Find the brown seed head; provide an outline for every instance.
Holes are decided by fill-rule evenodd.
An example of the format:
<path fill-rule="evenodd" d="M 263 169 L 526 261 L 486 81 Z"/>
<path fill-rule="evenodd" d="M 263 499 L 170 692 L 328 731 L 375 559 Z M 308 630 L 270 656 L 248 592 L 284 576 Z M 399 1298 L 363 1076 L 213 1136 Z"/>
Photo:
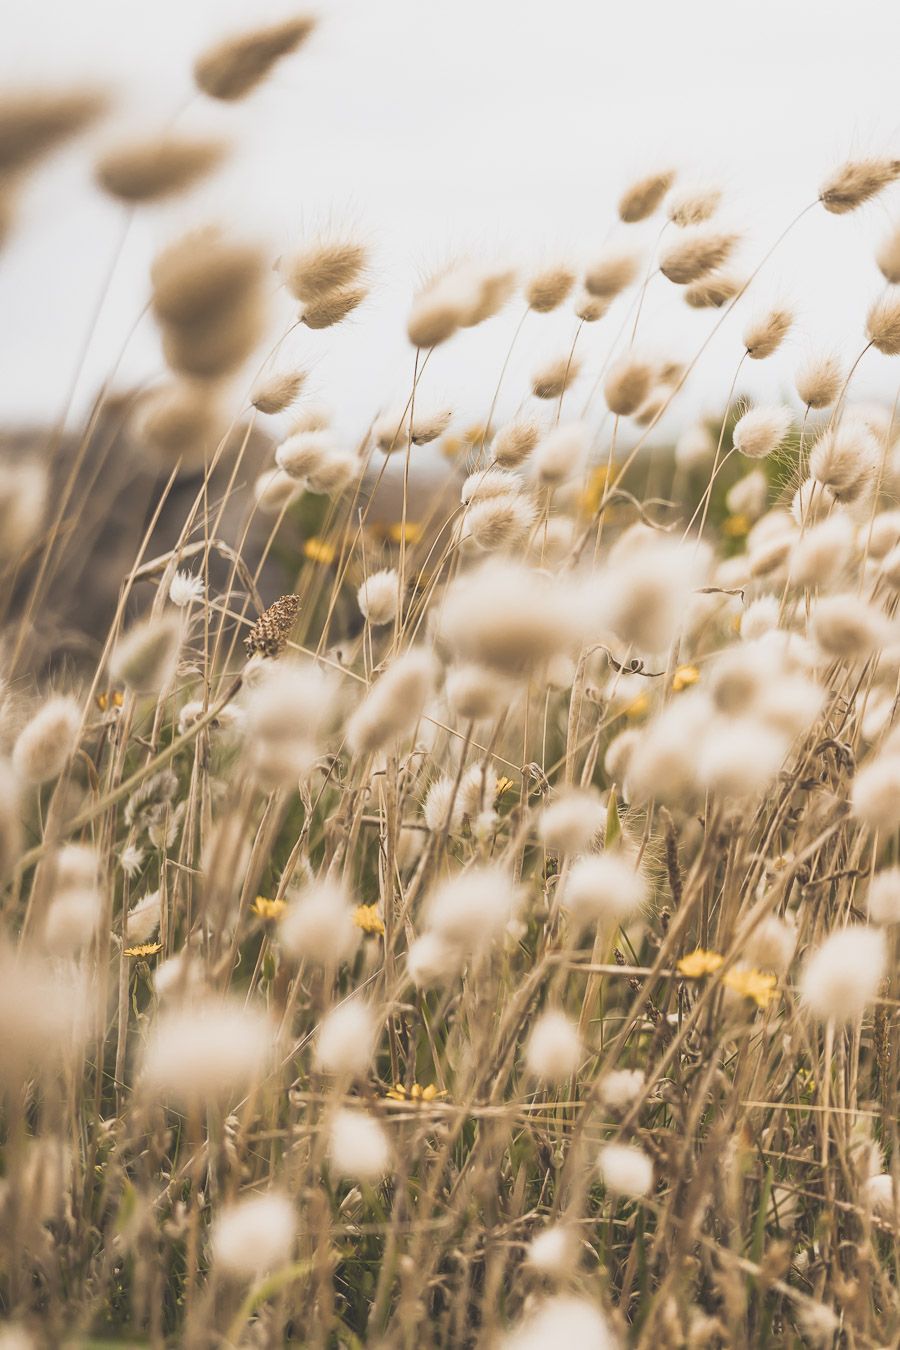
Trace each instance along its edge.
<path fill-rule="evenodd" d="M 747 352 L 751 359 L 765 359 L 776 351 L 788 333 L 793 323 L 793 313 L 785 307 L 777 307 L 757 317 L 749 323 L 744 332 L 743 338 Z"/>
<path fill-rule="evenodd" d="M 65 92 L 36 91 L 11 93 L 0 97 L 0 173 L 7 175 L 21 171 L 63 142 L 78 134 L 105 112 L 109 105 L 107 96 L 95 90 L 73 90 Z"/>
<path fill-rule="evenodd" d="M 698 230 L 686 231 L 662 252 L 660 262 L 660 272 L 677 285 L 690 285 L 726 263 L 740 237 L 735 233 Z"/>
<path fill-rule="evenodd" d="M 539 313 L 548 313 L 557 308 L 567 297 L 575 283 L 575 274 L 563 265 L 543 269 L 532 276 L 525 287 L 525 298 L 530 308 Z"/>
<path fill-rule="evenodd" d="M 95 165 L 95 178 L 99 186 L 112 196 L 130 203 L 153 201 L 175 194 L 187 188 L 220 164 L 226 152 L 225 142 L 209 139 L 177 139 L 170 137 L 158 137 L 125 144 L 106 152 Z"/>
<path fill-rule="evenodd" d="M 638 276 L 641 260 L 640 255 L 633 250 L 609 250 L 597 258 L 587 269 L 584 280 L 585 288 L 591 296 L 610 301 L 634 281 Z"/>
<path fill-rule="evenodd" d="M 153 311 L 160 322 L 187 325 L 215 319 L 260 291 L 263 277 L 263 260 L 260 251 L 249 243 L 228 240 L 215 226 L 187 234 L 158 253 L 151 269 Z"/>
<path fill-rule="evenodd" d="M 580 361 L 574 357 L 563 356 L 547 363 L 532 375 L 532 391 L 535 397 L 542 399 L 558 398 L 577 379 L 581 366 Z"/>
<path fill-rule="evenodd" d="M 890 293 L 874 303 L 867 316 L 866 331 L 870 342 L 881 353 L 892 356 L 900 354 L 900 293 Z"/>
<path fill-rule="evenodd" d="M 900 176 L 900 160 L 884 157 L 874 157 L 856 161 L 849 161 L 836 170 L 821 186 L 819 200 L 828 212 L 835 214 L 848 213 L 880 193 Z"/>
<path fill-rule="evenodd" d="M 618 213 L 621 220 L 626 223 L 635 223 L 643 220 L 654 213 L 671 187 L 675 177 L 674 171 L 667 170 L 646 176 L 632 184 L 621 197 L 618 207 Z"/>
<path fill-rule="evenodd" d="M 652 366 L 644 360 L 631 356 L 626 356 L 614 365 L 608 375 L 604 384 L 604 394 L 609 410 L 618 416 L 630 416 L 638 410 L 648 397 L 651 389 L 654 371 Z"/>
<path fill-rule="evenodd" d="M 720 308 L 734 298 L 741 290 L 744 284 L 739 278 L 729 274 L 717 273 L 705 278 L 686 287 L 682 297 L 689 306 L 696 309 L 711 308 Z"/>
<path fill-rule="evenodd" d="M 216 44 L 196 59 L 193 75 L 199 88 L 210 97 L 227 101 L 240 99 L 263 81 L 278 60 L 296 50 L 313 31 L 316 21 L 310 14 L 301 16 L 228 38 Z"/>
<path fill-rule="evenodd" d="M 307 378 L 307 372 L 302 369 L 292 372 L 282 372 L 265 378 L 257 384 L 251 395 L 250 404 L 264 415 L 274 415 L 283 411 L 294 403 Z"/>
<path fill-rule="evenodd" d="M 324 293 L 320 298 L 305 305 L 301 316 L 303 324 L 312 329 L 322 329 L 334 326 L 349 316 L 366 298 L 369 289 L 364 285 L 351 285 Z"/>
<path fill-rule="evenodd" d="M 300 609 L 300 599 L 296 594 L 281 596 L 259 617 L 243 641 L 248 659 L 256 654 L 269 658 L 276 658 L 284 651 Z"/>
<path fill-rule="evenodd" d="M 295 298 L 305 303 L 312 303 L 322 299 L 332 291 L 344 289 L 356 283 L 367 267 L 368 254 L 364 244 L 349 238 L 339 239 L 322 239 L 311 243 L 294 254 L 285 267 L 285 279 L 287 287 Z"/>

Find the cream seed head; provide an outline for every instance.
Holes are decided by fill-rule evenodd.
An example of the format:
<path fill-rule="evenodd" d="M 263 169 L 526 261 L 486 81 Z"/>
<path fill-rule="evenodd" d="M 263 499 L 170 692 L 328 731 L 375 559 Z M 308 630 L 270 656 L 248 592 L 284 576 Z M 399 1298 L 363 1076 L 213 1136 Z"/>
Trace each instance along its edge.
<path fill-rule="evenodd" d="M 210 97 L 224 101 L 238 101 L 259 85 L 267 76 L 277 61 L 292 53 L 309 37 L 315 26 L 315 19 L 310 15 L 301 15 L 226 38 L 212 46 L 199 56 L 194 65 L 194 78 L 199 89 Z"/>
<path fill-rule="evenodd" d="M 696 282 L 728 261 L 738 242 L 739 236 L 733 233 L 707 230 L 697 228 L 686 230 L 662 250 L 660 256 L 660 270 L 667 279 L 678 285 L 689 285 Z"/>
<path fill-rule="evenodd" d="M 465 517 L 465 538 L 471 540 L 478 548 L 489 552 L 516 549 L 526 541 L 537 520 L 537 506 L 531 498 L 521 493 L 504 493 L 477 500 L 468 508 Z"/>
<path fill-rule="evenodd" d="M 645 1088 L 645 1075 L 638 1069 L 625 1069 L 608 1071 L 600 1081 L 598 1088 L 599 1096 L 604 1105 L 613 1110 L 623 1111 L 629 1108 L 641 1095 Z"/>
<path fill-rule="evenodd" d="M 569 353 L 545 363 L 534 372 L 531 379 L 531 389 L 535 397 L 544 400 L 559 398 L 576 380 L 580 372 L 581 362 L 579 358 Z"/>
<path fill-rule="evenodd" d="M 611 301 L 637 279 L 640 271 L 642 259 L 640 254 L 632 249 L 616 249 L 610 248 L 596 258 L 587 268 L 584 278 L 585 289 L 593 297 L 604 300 Z"/>
<path fill-rule="evenodd" d="M 508 683 L 494 671 L 474 664 L 466 664 L 450 668 L 445 683 L 445 696 L 450 707 L 460 718 L 475 721 L 495 718 L 511 704 L 511 692 Z"/>
<path fill-rule="evenodd" d="M 357 592 L 357 598 L 360 610 L 367 622 L 374 627 L 382 626 L 393 621 L 397 613 L 399 604 L 399 580 L 397 572 L 393 569 L 386 569 L 373 574 L 364 581 Z"/>
<path fill-rule="evenodd" d="M 801 402 L 811 409 L 819 410 L 829 407 L 836 401 L 843 383 L 843 370 L 838 357 L 828 353 L 810 356 L 800 367 L 795 375 L 795 386 Z"/>
<path fill-rule="evenodd" d="M 738 296 L 746 284 L 738 276 L 727 273 L 714 272 L 686 286 L 683 295 L 685 302 L 693 309 L 720 308 Z"/>
<path fill-rule="evenodd" d="M 569 295 L 576 281 L 575 273 L 567 266 L 561 264 L 545 268 L 533 274 L 526 284 L 524 291 L 526 302 L 531 309 L 539 313 L 549 313 L 559 307 Z"/>
<path fill-rule="evenodd" d="M 625 223 L 634 223 L 644 220 L 656 211 L 674 182 L 675 174 L 673 170 L 664 170 L 646 176 L 632 183 L 620 199 L 618 206 L 619 219 Z"/>
<path fill-rule="evenodd" d="M 733 433 L 733 445 L 739 452 L 752 459 L 762 459 L 779 449 L 785 441 L 790 431 L 793 419 L 789 409 L 781 406 L 751 408 L 743 414 L 735 425 Z"/>
<path fill-rule="evenodd" d="M 382 748 L 411 730 L 420 717 L 435 680 L 436 671 L 433 657 L 427 651 L 413 648 L 394 660 L 372 686 L 366 698 L 351 716 L 347 725 L 347 738 L 352 749 L 358 754 L 368 754 Z"/>
<path fill-rule="evenodd" d="M 850 1022 L 858 1020 L 878 994 L 887 967 L 887 949 L 883 931 L 879 928 L 851 925 L 831 933 L 806 959 L 800 981 L 801 1000 L 814 1017 L 822 1021 Z"/>
<path fill-rule="evenodd" d="M 314 1061 L 316 1069 L 322 1073 L 343 1078 L 361 1079 L 368 1073 L 376 1048 L 379 1028 L 371 1006 L 358 997 L 353 997 L 332 1008 L 320 1022 L 316 1037 Z"/>
<path fill-rule="evenodd" d="M 768 497 L 769 485 L 765 472 L 761 469 L 755 469 L 738 480 L 729 488 L 726 497 L 726 506 L 731 514 L 742 515 L 751 521 L 755 521 L 765 513 Z"/>
<path fill-rule="evenodd" d="M 299 498 L 303 490 L 303 480 L 298 480 L 279 467 L 264 471 L 254 482 L 254 497 L 260 511 L 265 515 L 277 515 L 284 511 Z"/>
<path fill-rule="evenodd" d="M 866 323 L 866 334 L 872 345 L 884 355 L 893 356 L 900 354 L 900 290 L 890 293 L 876 301 L 869 310 Z"/>
<path fill-rule="evenodd" d="M 111 196 L 127 203 L 139 203 L 160 200 L 184 190 L 219 166 L 225 156 L 227 146 L 220 140 L 166 136 L 137 140 L 108 149 L 96 163 L 94 171 L 97 184 Z"/>
<path fill-rule="evenodd" d="M 600 1308 L 590 1299 L 570 1294 L 559 1294 L 544 1301 L 536 1307 L 531 1306 L 519 1324 L 499 1342 L 499 1350 L 550 1350 L 550 1347 L 577 1346 L 581 1350 L 616 1350 L 620 1342 Z"/>
<path fill-rule="evenodd" d="M 447 589 L 440 616 L 439 631 L 442 639 L 456 658 L 491 668 L 511 677 L 532 670 L 575 645 L 582 630 L 583 618 L 568 587 L 513 561 L 492 560 L 471 573 L 457 578 Z"/>
<path fill-rule="evenodd" d="M 329 969 L 351 961 L 357 950 L 361 936 L 360 929 L 353 923 L 353 909 L 348 896 L 341 886 L 326 878 L 319 878 L 291 897 L 278 925 L 278 939 L 281 949 L 296 962 L 307 962 Z"/>
<path fill-rule="evenodd" d="M 350 236 L 327 237 L 323 236 L 304 245 L 289 257 L 282 269 L 288 289 L 293 296 L 304 304 L 317 304 L 336 292 L 340 293 L 356 285 L 365 274 L 368 267 L 368 250 L 361 241 Z"/>
<path fill-rule="evenodd" d="M 831 174 L 820 187 L 819 200 L 826 210 L 834 214 L 844 214 L 854 210 L 880 193 L 900 176 L 900 161 L 886 157 L 870 157 L 859 160 L 846 162 Z"/>
<path fill-rule="evenodd" d="M 579 475 L 583 470 L 586 462 L 589 444 L 589 434 L 585 424 L 578 422 L 560 424 L 544 436 L 533 452 L 530 463 L 531 472 L 536 482 L 543 488 L 555 487 Z"/>
<path fill-rule="evenodd" d="M 877 441 L 861 421 L 845 420 L 835 427 L 826 428 L 816 441 L 810 455 L 809 465 L 811 476 L 826 486 L 837 501 L 847 503 L 856 501 L 873 481 L 883 457 Z"/>
<path fill-rule="evenodd" d="M 426 915 L 429 930 L 448 946 L 456 948 L 467 956 L 478 955 L 501 936 L 518 911 L 521 897 L 509 874 L 499 866 L 481 865 L 472 867 L 448 881 L 439 884 L 428 897 Z"/>
<path fill-rule="evenodd" d="M 562 893 L 561 903 L 569 915 L 576 931 L 595 925 L 614 928 L 635 918 L 646 900 L 646 883 L 630 857 L 622 853 L 608 852 L 601 855 L 583 857 L 573 864 L 566 879 Z"/>
<path fill-rule="evenodd" d="M 538 820 L 538 834 L 545 847 L 564 853 L 581 853 L 597 841 L 606 826 L 606 808 L 595 791 L 570 789 L 559 794 L 545 807 Z"/>
<path fill-rule="evenodd" d="M 900 923 L 900 867 L 890 867 L 882 870 L 875 874 L 870 883 L 867 895 L 867 908 L 869 917 L 872 923 L 888 926 Z"/>
<path fill-rule="evenodd" d="M 264 378 L 254 387 L 250 399 L 251 405 L 264 415 L 276 415 L 286 410 L 296 401 L 307 379 L 307 371 L 300 370 L 275 373 Z"/>
<path fill-rule="evenodd" d="M 653 365 L 639 357 L 627 355 L 615 363 L 604 381 L 604 397 L 611 412 L 617 416 L 631 416 L 640 408 L 651 391 L 654 374 Z"/>
<path fill-rule="evenodd" d="M 900 225 L 895 224 L 881 242 L 876 253 L 876 261 L 880 271 L 888 283 L 895 285 L 900 284 Z"/>
<path fill-rule="evenodd" d="M 279 1269 L 290 1261 L 296 1237 L 297 1218 L 294 1206 L 286 1195 L 276 1191 L 245 1196 L 223 1208 L 214 1222 L 211 1233 L 211 1249 L 216 1270 L 235 1280 L 253 1280 Z"/>
<path fill-rule="evenodd" d="M 390 1170 L 390 1146 L 384 1130 L 374 1116 L 357 1108 L 344 1108 L 335 1112 L 330 1125 L 328 1141 L 328 1157 L 331 1168 L 338 1176 L 373 1184 L 382 1179 Z"/>
<path fill-rule="evenodd" d="M 517 468 L 528 459 L 538 442 L 541 432 L 540 426 L 537 422 L 528 420 L 522 421 L 517 420 L 502 425 L 495 434 L 490 446 L 492 458 L 497 465 L 510 469 Z"/>
<path fill-rule="evenodd" d="M 598 1169 L 604 1185 L 612 1195 L 638 1199 L 651 1193 L 654 1183 L 654 1170 L 651 1158 L 640 1147 L 624 1144 L 607 1144 L 601 1149 L 598 1159 Z"/>
<path fill-rule="evenodd" d="M 546 1083 L 561 1083 L 576 1073 L 583 1054 L 581 1040 L 576 1027 L 564 1013 L 556 1009 L 544 1011 L 536 1020 L 525 1045 L 525 1067 L 529 1075 Z"/>
<path fill-rule="evenodd" d="M 152 1024 L 141 1059 L 141 1087 L 150 1096 L 163 1098 L 185 1108 L 231 1100 L 250 1091 L 265 1075 L 272 1057 L 274 1029 L 264 1012 L 240 1002 L 211 998 L 193 1002 L 186 1010 L 176 1009 L 159 1013 Z"/>
<path fill-rule="evenodd" d="M 130 908 L 126 916 L 125 935 L 129 945 L 147 943 L 159 929 L 162 915 L 162 892 L 158 889 L 147 894 Z"/>
<path fill-rule="evenodd" d="M 81 709 L 73 697 L 57 696 L 48 700 L 34 715 L 18 735 L 12 750 L 12 767 L 25 784 L 39 785 L 56 778 L 62 773 L 78 746 L 82 718 Z"/>
<path fill-rule="evenodd" d="M 572 1228 L 562 1223 L 543 1228 L 533 1237 L 526 1250 L 525 1259 L 527 1265 L 533 1270 L 544 1276 L 555 1279 L 564 1280 L 577 1264 L 578 1246 L 576 1235 Z"/>
<path fill-rule="evenodd" d="M 700 468 L 712 463 L 715 454 L 716 442 L 708 425 L 702 421 L 686 427 L 680 434 L 675 446 L 675 462 L 678 467 L 689 472 L 696 468 Z"/>
<path fill-rule="evenodd" d="M 671 198 L 667 210 L 667 219 L 680 228 L 694 226 L 706 223 L 717 211 L 721 203 L 722 195 L 721 190 L 715 187 L 685 189 Z"/>
<path fill-rule="evenodd" d="M 748 356 L 755 360 L 765 359 L 775 353 L 781 345 L 793 325 L 794 319 L 793 313 L 785 307 L 776 307 L 755 317 L 744 330 L 743 339 Z"/>
<path fill-rule="evenodd" d="M 851 787 L 851 805 L 854 817 L 871 830 L 890 834 L 900 825 L 900 754 L 887 750 L 881 754 L 867 761 L 857 772 Z"/>
<path fill-rule="evenodd" d="M 590 324 L 600 321 L 608 311 L 611 302 L 608 298 L 593 296 L 585 291 L 576 298 L 574 309 L 575 316 L 583 322 Z"/>
<path fill-rule="evenodd" d="M 809 632 L 826 658 L 850 661 L 865 660 L 886 642 L 888 633 L 885 616 L 882 611 L 852 592 L 821 598 L 814 607 Z"/>

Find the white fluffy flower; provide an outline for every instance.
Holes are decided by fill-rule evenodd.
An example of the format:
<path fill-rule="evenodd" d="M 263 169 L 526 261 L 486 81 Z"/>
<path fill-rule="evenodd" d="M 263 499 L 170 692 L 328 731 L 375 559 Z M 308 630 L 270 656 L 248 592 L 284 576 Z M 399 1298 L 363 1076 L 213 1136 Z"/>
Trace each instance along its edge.
<path fill-rule="evenodd" d="M 296 1213 L 290 1200 L 280 1192 L 271 1191 L 264 1194 L 247 1196 L 224 1208 L 213 1224 L 211 1236 L 212 1253 L 217 1270 L 237 1279 L 253 1279 L 284 1266 L 291 1258 L 296 1232 Z"/>
<path fill-rule="evenodd" d="M 339 1176 L 372 1183 L 378 1181 L 388 1172 L 390 1164 L 390 1147 L 384 1130 L 374 1117 L 360 1110 L 352 1109 L 340 1109 L 333 1117 L 329 1134 L 328 1152 L 331 1166 Z"/>
<path fill-rule="evenodd" d="M 563 887 L 562 904 L 569 912 L 575 926 L 580 929 L 592 923 L 617 925 L 627 922 L 638 912 L 646 897 L 646 887 L 643 877 L 626 856 L 612 851 L 601 855 L 580 858 L 572 867 Z"/>
<path fill-rule="evenodd" d="M 612 1070 L 604 1075 L 599 1086 L 600 1099 L 605 1105 L 615 1110 L 621 1110 L 630 1106 L 639 1096 L 644 1089 L 645 1079 L 643 1072 L 636 1069 Z"/>
<path fill-rule="evenodd" d="M 13 768 L 24 782 L 38 785 L 57 777 L 62 771 L 77 746 L 81 722 L 81 711 L 74 699 L 62 696 L 49 699 L 21 731 L 15 743 L 12 754 Z"/>
<path fill-rule="evenodd" d="M 278 930 L 279 942 L 284 951 L 296 961 L 308 961 L 324 966 L 336 966 L 350 959 L 356 951 L 361 935 L 353 920 L 353 912 L 348 896 L 339 885 L 326 879 L 319 879 L 303 889 L 289 904 L 281 919 Z"/>
<path fill-rule="evenodd" d="M 370 1006 L 359 998 L 352 998 L 329 1011 L 320 1023 L 316 1039 L 315 1062 L 318 1070 L 328 1074 L 361 1078 L 368 1072 L 376 1047 L 378 1028 Z"/>
<path fill-rule="evenodd" d="M 863 1193 L 866 1204 L 876 1216 L 888 1222 L 893 1222 L 896 1212 L 893 1178 L 890 1173 L 881 1173 L 869 1177 L 863 1185 Z"/>
<path fill-rule="evenodd" d="M 607 812 L 597 793 L 591 790 L 570 789 L 559 794 L 546 806 L 538 821 L 538 833 L 545 846 L 567 854 L 584 851 L 605 828 Z"/>
<path fill-rule="evenodd" d="M 623 1144 L 608 1144 L 601 1149 L 598 1159 L 598 1168 L 605 1186 L 613 1194 L 630 1197 L 639 1197 L 649 1194 L 653 1187 L 654 1173 L 652 1160 L 643 1150 L 636 1146 Z"/>
<path fill-rule="evenodd" d="M 142 1059 L 142 1085 L 148 1094 L 162 1096 L 186 1107 L 233 1097 L 246 1092 L 266 1073 L 273 1049 L 273 1028 L 267 1016 L 261 1011 L 241 1003 L 211 999 L 182 1010 L 160 1013 L 152 1025 Z"/>
<path fill-rule="evenodd" d="M 426 914 L 429 928 L 448 945 L 456 947 L 467 955 L 477 953 L 502 934 L 510 920 L 515 917 L 521 898 L 508 873 L 499 866 L 476 866 L 437 886 L 428 898 Z"/>
<path fill-rule="evenodd" d="M 359 587 L 357 595 L 360 612 L 371 626 L 381 626 L 392 622 L 397 613 L 399 600 L 399 578 L 395 569 L 385 569 L 370 575 Z"/>
<path fill-rule="evenodd" d="M 521 1323 L 501 1341 L 501 1350 L 556 1350 L 560 1347 L 575 1347 L 579 1350 L 616 1350 L 619 1342 L 600 1308 L 589 1299 L 567 1294 L 547 1299 L 538 1309 L 527 1314 Z"/>
<path fill-rule="evenodd" d="M 869 888 L 867 900 L 869 916 L 873 923 L 885 925 L 900 923 L 900 867 L 891 867 L 878 872 L 873 878 Z"/>
<path fill-rule="evenodd" d="M 205 591 L 203 579 L 186 571 L 177 570 L 172 578 L 169 588 L 169 599 L 177 608 L 184 608 L 203 599 Z"/>
<path fill-rule="evenodd" d="M 882 929 L 851 925 L 832 933 L 808 958 L 802 974 L 800 989 L 803 1001 L 814 1015 L 824 1021 L 833 1019 L 839 1022 L 853 1021 L 862 1016 L 867 1005 L 875 999 L 884 976 L 887 960 L 887 947 Z"/>
<path fill-rule="evenodd" d="M 871 829 L 891 833 L 900 823 L 900 754 L 888 751 L 866 763 L 857 773 L 853 781 L 851 791 L 851 803 L 854 816 Z"/>
<path fill-rule="evenodd" d="M 577 1259 L 577 1238 L 572 1228 L 562 1223 L 546 1227 L 534 1237 L 527 1248 L 525 1259 L 529 1266 L 542 1274 L 558 1279 L 565 1278 L 575 1267 Z"/>
<path fill-rule="evenodd" d="M 558 1083 L 570 1077 L 576 1072 L 582 1056 L 582 1043 L 576 1027 L 565 1014 L 558 1010 L 551 1009 L 542 1013 L 535 1021 L 525 1047 L 525 1064 L 529 1074 L 548 1083 Z"/>
<path fill-rule="evenodd" d="M 149 893 L 133 905 L 127 914 L 125 935 L 128 943 L 147 943 L 159 928 L 161 917 L 161 893 L 158 889 Z"/>

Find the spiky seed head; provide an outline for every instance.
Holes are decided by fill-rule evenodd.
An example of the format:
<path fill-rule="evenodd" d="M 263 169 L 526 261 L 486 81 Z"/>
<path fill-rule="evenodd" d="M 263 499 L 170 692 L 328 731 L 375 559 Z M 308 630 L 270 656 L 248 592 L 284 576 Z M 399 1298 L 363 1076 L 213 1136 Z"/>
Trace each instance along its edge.
<path fill-rule="evenodd" d="M 525 298 L 530 308 L 539 313 L 550 313 L 566 300 L 575 283 L 575 273 L 564 264 L 545 268 L 532 275 L 525 287 Z"/>
<path fill-rule="evenodd" d="M 540 427 L 537 422 L 529 420 L 517 420 L 501 426 L 495 434 L 490 447 L 493 460 L 499 465 L 506 468 L 516 468 L 526 460 L 537 445 L 540 434 Z"/>
<path fill-rule="evenodd" d="M 288 642 L 300 609 L 301 603 L 299 596 L 292 594 L 280 597 L 270 605 L 256 621 L 244 640 L 244 646 L 248 659 L 255 655 L 274 659 L 281 655 Z"/>
<path fill-rule="evenodd" d="M 264 415 L 275 415 L 284 411 L 295 402 L 307 379 L 307 373 L 304 369 L 290 372 L 276 373 L 261 380 L 252 391 L 250 399 L 251 405 Z"/>
<path fill-rule="evenodd" d="M 854 210 L 880 193 L 900 176 L 900 160 L 884 157 L 871 157 L 855 161 L 848 161 L 832 173 L 820 187 L 819 200 L 826 210 L 834 214 L 844 214 Z"/>
<path fill-rule="evenodd" d="M 884 355 L 894 356 L 900 354 L 900 290 L 890 292 L 872 305 L 867 316 L 866 327 L 867 336 L 872 345 Z"/>
<path fill-rule="evenodd" d="M 547 362 L 533 373 L 531 381 L 532 394 L 536 397 L 543 400 L 559 398 L 575 381 L 580 373 L 581 365 L 580 359 L 571 355 L 565 355 Z"/>
<path fill-rule="evenodd" d="M 758 459 L 765 458 L 779 448 L 788 436 L 793 421 L 790 409 L 778 406 L 753 408 L 744 413 L 735 424 L 733 435 L 734 447 L 749 458 Z"/>
<path fill-rule="evenodd" d="M 107 96 L 98 90 L 76 89 L 65 91 L 34 90 L 9 92 L 0 97 L 0 174 L 7 178 L 24 170 L 65 141 L 78 134 L 107 111 L 109 104 Z"/>
<path fill-rule="evenodd" d="M 310 14 L 300 16 L 226 38 L 209 48 L 196 59 L 194 66 L 194 77 L 199 89 L 210 97 L 225 101 L 235 101 L 245 96 L 263 81 L 277 61 L 295 51 L 313 31 L 316 21 Z"/>
<path fill-rule="evenodd" d="M 304 246 L 292 255 L 284 266 L 286 284 L 293 297 L 307 305 L 320 301 L 333 292 L 342 291 L 357 284 L 368 268 L 368 251 L 365 245 L 357 239 L 347 236 L 317 239 Z"/>
<path fill-rule="evenodd" d="M 811 356 L 800 366 L 795 377 L 795 388 L 800 399 L 808 408 L 817 410 L 826 408 L 832 405 L 838 396 L 843 380 L 843 371 L 839 359 L 829 352 Z"/>
<path fill-rule="evenodd" d="M 794 319 L 791 311 L 784 307 L 776 307 L 752 319 L 744 330 L 743 339 L 748 356 L 755 360 L 765 359 L 777 350 L 792 327 Z"/>
<path fill-rule="evenodd" d="M 737 276 L 726 273 L 715 273 L 685 287 L 683 294 L 684 301 L 692 308 L 698 309 L 711 308 L 719 308 L 734 299 L 745 285 Z"/>
<path fill-rule="evenodd" d="M 706 230 L 698 228 L 685 231 L 662 251 L 660 257 L 660 272 L 677 285 L 691 285 L 727 262 L 739 240 L 737 233 Z"/>
<path fill-rule="evenodd" d="M 618 206 L 619 219 L 626 223 L 638 223 L 654 213 L 671 187 L 675 177 L 674 170 L 665 170 L 645 176 L 631 184 L 621 197 Z"/>
<path fill-rule="evenodd" d="M 111 196 L 127 203 L 143 203 L 159 200 L 181 192 L 217 168 L 225 157 L 227 147 L 225 142 L 209 138 L 178 138 L 167 135 L 125 143 L 108 150 L 95 163 L 94 173 L 97 184 Z"/>
<path fill-rule="evenodd" d="M 320 330 L 332 327 L 342 322 L 361 305 L 368 295 L 367 285 L 358 284 L 332 290 L 317 299 L 304 304 L 300 320 L 309 328 L 315 330 Z"/>
<path fill-rule="evenodd" d="M 604 381 L 604 395 L 608 408 L 617 416 L 630 416 L 638 410 L 649 395 L 652 385 L 654 370 L 651 364 L 642 358 L 627 354 L 615 364 Z"/>
<path fill-rule="evenodd" d="M 641 263 L 641 255 L 633 249 L 608 249 L 591 263 L 586 270 L 584 280 L 585 289 L 593 297 L 609 301 L 613 299 L 636 280 L 639 274 Z"/>
<path fill-rule="evenodd" d="M 679 228 L 694 226 L 707 222 L 718 210 L 722 196 L 721 190 L 715 187 L 688 189 L 674 196 L 670 201 L 667 213 L 668 219 Z"/>

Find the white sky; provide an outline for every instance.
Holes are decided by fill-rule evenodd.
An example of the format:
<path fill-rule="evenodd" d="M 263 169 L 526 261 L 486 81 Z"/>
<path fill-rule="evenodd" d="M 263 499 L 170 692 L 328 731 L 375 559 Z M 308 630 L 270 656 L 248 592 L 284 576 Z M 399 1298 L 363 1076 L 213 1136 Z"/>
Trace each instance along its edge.
<path fill-rule="evenodd" d="M 589 0 L 319 0 L 320 31 L 250 99 L 228 108 L 191 96 L 191 57 L 213 38 L 287 10 L 243 0 L 1 0 L 0 83 L 99 77 L 117 88 L 121 110 L 114 125 L 56 159 L 30 183 L 18 232 L 0 259 L 0 424 L 59 415 L 121 230 L 122 213 L 90 188 L 90 156 L 116 132 L 157 129 L 178 111 L 182 131 L 220 129 L 238 142 L 232 164 L 186 203 L 146 211 L 131 228 L 78 379 L 76 407 L 82 407 L 119 356 L 121 383 L 153 377 L 161 369 L 151 323 L 145 319 L 121 356 L 123 342 L 145 300 L 147 267 L 156 247 L 181 229 L 223 217 L 264 235 L 275 256 L 327 218 L 356 223 L 374 246 L 377 285 L 374 297 L 350 324 L 324 334 L 299 330 L 284 355 L 313 367 L 312 388 L 334 407 L 348 433 L 408 388 L 412 359 L 402 321 L 417 276 L 453 252 L 471 250 L 522 262 L 561 255 L 583 260 L 607 238 L 621 187 L 648 168 L 675 163 L 686 181 L 717 181 L 727 190 L 726 218 L 750 233 L 742 259 L 751 265 L 798 210 L 815 197 L 822 174 L 850 152 L 900 152 L 900 105 L 896 97 L 900 10 L 886 0 L 637 0 L 616 6 Z M 767 396 L 788 392 L 793 368 L 811 347 L 828 346 L 853 357 L 859 351 L 866 308 L 881 287 L 872 249 L 900 210 L 900 192 L 848 218 L 831 217 L 818 208 L 799 224 L 743 304 L 788 298 L 798 308 L 798 330 L 782 355 L 742 379 L 740 389 Z M 469 421 L 486 411 L 520 306 L 454 341 L 432 357 L 422 395 L 446 396 Z M 640 327 L 654 353 L 685 359 L 699 344 L 713 320 L 686 310 L 672 287 L 656 279 Z M 682 410 L 662 431 L 696 410 L 721 408 L 740 352 L 738 314 L 720 331 L 693 377 Z M 575 321 L 562 314 L 529 320 L 508 377 L 501 413 L 514 407 L 537 360 L 567 349 Z M 583 335 L 586 370 L 571 408 L 577 410 L 623 314 L 617 310 Z M 894 398 L 900 365 L 869 353 L 855 387 L 861 395 Z M 651 243 L 657 225 L 615 230 Z"/>

